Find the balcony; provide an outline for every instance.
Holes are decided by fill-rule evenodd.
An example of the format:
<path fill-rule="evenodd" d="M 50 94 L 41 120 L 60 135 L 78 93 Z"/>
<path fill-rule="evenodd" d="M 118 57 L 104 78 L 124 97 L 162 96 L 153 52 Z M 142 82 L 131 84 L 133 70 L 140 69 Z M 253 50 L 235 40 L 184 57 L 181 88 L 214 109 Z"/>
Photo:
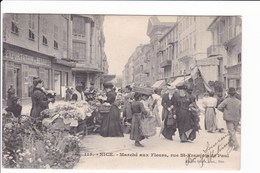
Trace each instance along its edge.
<path fill-rule="evenodd" d="M 172 61 L 170 60 L 165 60 L 161 62 L 160 67 L 163 68 L 168 67 L 166 66 L 171 66 L 172 65 Z"/>
<path fill-rule="evenodd" d="M 73 34 L 73 39 L 76 40 L 82 41 L 86 41 L 86 39 L 85 35 L 77 34 Z"/>
<path fill-rule="evenodd" d="M 236 65 L 225 67 L 227 71 L 227 74 L 230 75 L 241 75 L 241 64 L 236 64 Z"/>
<path fill-rule="evenodd" d="M 183 51 L 179 53 L 178 58 L 178 60 L 183 61 L 187 61 L 191 59 L 192 57 L 191 56 L 192 52 L 188 49 L 184 50 Z"/>
<path fill-rule="evenodd" d="M 207 50 L 207 55 L 208 57 L 222 55 L 222 57 L 225 53 L 226 52 L 223 46 L 221 45 L 212 45 L 208 47 Z"/>

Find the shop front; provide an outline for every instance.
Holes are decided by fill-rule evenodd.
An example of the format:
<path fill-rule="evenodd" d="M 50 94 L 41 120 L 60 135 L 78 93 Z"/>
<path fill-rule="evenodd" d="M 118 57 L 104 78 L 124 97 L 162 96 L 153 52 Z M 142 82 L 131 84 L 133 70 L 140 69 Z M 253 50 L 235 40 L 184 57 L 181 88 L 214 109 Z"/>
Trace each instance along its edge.
<path fill-rule="evenodd" d="M 3 46 L 3 79 L 2 83 L 3 87 L 2 93 L 3 95 L 3 99 L 6 100 L 7 96 L 7 91 L 11 84 L 16 91 L 15 95 L 22 99 L 26 99 L 29 98 L 33 87 L 33 77 L 41 77 L 44 81 L 44 86 L 48 88 L 51 84 L 50 81 L 50 77 L 52 57 L 19 47 L 4 43 Z"/>
<path fill-rule="evenodd" d="M 103 72 L 104 71 L 99 70 L 95 68 L 77 66 L 74 68 L 72 68 L 74 81 L 75 86 L 80 85 L 85 89 L 89 87 L 92 82 L 94 83 L 95 88 L 100 89 L 101 80 L 101 76 Z"/>
<path fill-rule="evenodd" d="M 52 63 L 52 74 L 51 72 L 52 78 L 52 90 L 57 94 L 55 95 L 59 98 L 64 98 L 65 96 L 65 92 L 68 86 L 69 87 L 75 87 L 71 84 L 73 83 L 72 76 L 72 72 L 71 68 L 75 66 L 75 64 L 71 62 L 68 62 L 64 60 L 58 59 L 54 59 Z"/>
<path fill-rule="evenodd" d="M 229 89 L 229 87 L 233 87 L 237 89 L 240 88 L 241 88 L 241 64 L 237 64 L 237 65 L 226 67 L 227 73 L 224 77 L 224 78 L 226 82 L 226 85 Z"/>

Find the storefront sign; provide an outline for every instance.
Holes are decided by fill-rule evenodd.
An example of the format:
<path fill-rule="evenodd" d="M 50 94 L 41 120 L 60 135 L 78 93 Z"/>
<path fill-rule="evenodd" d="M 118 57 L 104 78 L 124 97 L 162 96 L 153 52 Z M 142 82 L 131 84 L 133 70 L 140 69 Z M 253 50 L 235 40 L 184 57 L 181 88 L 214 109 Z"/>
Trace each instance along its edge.
<path fill-rule="evenodd" d="M 42 66 L 46 66 L 50 67 L 51 66 L 51 62 L 50 60 L 37 57 L 35 57 L 28 55 L 23 54 L 9 50 L 5 50 L 5 55 L 4 57 L 9 60 L 17 62 L 21 62 L 22 63 L 35 65 Z"/>

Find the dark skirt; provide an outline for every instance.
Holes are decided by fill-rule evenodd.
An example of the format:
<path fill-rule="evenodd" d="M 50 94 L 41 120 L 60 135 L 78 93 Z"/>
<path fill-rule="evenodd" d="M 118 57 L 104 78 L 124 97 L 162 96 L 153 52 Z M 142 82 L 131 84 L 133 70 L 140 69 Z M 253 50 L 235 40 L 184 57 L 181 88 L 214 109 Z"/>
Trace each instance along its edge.
<path fill-rule="evenodd" d="M 101 136 L 106 137 L 123 137 L 123 131 L 120 122 L 121 122 L 120 117 L 120 112 L 117 106 L 113 105 L 112 106 L 109 113 L 103 113 L 101 114 L 103 118 L 102 117 L 102 122 L 100 132 Z"/>
<path fill-rule="evenodd" d="M 132 119 L 132 123 L 130 137 L 131 140 L 140 141 L 145 138 L 144 137 L 142 134 L 141 127 L 141 113 L 134 113 Z"/>
<path fill-rule="evenodd" d="M 187 110 L 183 109 L 181 109 L 177 114 L 177 121 L 179 134 L 181 138 L 182 139 L 186 140 L 190 139 L 194 140 L 196 137 L 195 135 L 197 130 L 196 123 L 194 118 L 191 112 Z M 190 132 L 187 136 L 187 133 L 186 132 Z"/>

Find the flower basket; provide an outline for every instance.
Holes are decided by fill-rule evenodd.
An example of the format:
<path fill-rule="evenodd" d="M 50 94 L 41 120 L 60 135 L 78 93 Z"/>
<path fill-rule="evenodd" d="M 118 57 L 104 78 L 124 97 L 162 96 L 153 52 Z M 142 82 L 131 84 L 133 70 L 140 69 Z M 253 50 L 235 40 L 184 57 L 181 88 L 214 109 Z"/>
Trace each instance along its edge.
<path fill-rule="evenodd" d="M 156 134 L 156 130 L 155 119 L 154 117 L 146 117 L 148 118 L 141 119 L 141 129 L 143 136 L 148 137 L 154 136 Z"/>

